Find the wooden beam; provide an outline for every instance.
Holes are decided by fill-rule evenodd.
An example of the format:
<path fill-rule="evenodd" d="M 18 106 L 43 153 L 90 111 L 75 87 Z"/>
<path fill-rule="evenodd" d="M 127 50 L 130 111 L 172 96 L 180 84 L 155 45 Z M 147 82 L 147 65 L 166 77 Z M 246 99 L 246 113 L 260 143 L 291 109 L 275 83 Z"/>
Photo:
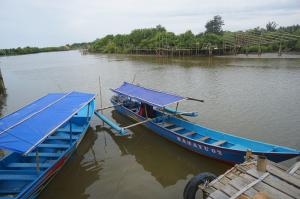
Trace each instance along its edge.
<path fill-rule="evenodd" d="M 267 177 L 270 173 L 267 172 L 265 173 L 256 180 L 252 182 L 236 193 L 232 196 L 231 195 L 230 199 L 235 199 L 237 198 L 246 191 L 251 188 L 255 185 L 260 182 Z"/>
<path fill-rule="evenodd" d="M 124 129 L 127 129 L 138 125 L 143 124 L 152 120 L 150 117 L 149 119 L 147 119 L 143 121 L 133 124 L 129 125 L 125 127 L 121 127 Z"/>
<path fill-rule="evenodd" d="M 122 105 L 121 103 L 119 104 L 118 104 L 111 106 L 106 107 L 94 110 L 98 112 L 101 111 L 112 108 L 114 108 L 114 107 Z"/>

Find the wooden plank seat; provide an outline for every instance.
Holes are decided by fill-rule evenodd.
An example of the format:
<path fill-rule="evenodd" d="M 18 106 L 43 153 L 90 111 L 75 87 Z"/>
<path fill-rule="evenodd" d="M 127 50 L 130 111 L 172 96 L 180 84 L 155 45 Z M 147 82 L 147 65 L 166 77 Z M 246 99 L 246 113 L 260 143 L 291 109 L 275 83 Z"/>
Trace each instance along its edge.
<path fill-rule="evenodd" d="M 78 133 L 83 132 L 84 128 L 82 127 L 78 127 L 72 126 L 72 133 Z M 70 132 L 70 127 L 68 126 L 66 127 L 60 128 L 55 131 L 64 132 Z"/>
<path fill-rule="evenodd" d="M 41 157 L 60 157 L 61 155 L 61 153 L 40 153 L 39 151 L 38 156 Z M 32 153 L 28 153 L 28 155 L 26 156 L 31 157 L 36 157 L 36 153 L 34 152 Z"/>
<path fill-rule="evenodd" d="M 6 167 L 11 168 L 36 168 L 37 164 L 35 163 L 8 163 L 10 164 L 6 165 Z M 49 163 L 40 163 L 39 166 L 41 168 L 47 168 L 51 166 L 51 164 Z"/>
<path fill-rule="evenodd" d="M 196 134 L 197 133 L 190 131 L 192 132 L 188 132 L 181 135 L 183 136 L 187 136 Z"/>
<path fill-rule="evenodd" d="M 40 148 L 63 148 L 64 149 L 65 148 L 66 149 L 70 147 L 70 145 L 66 144 L 41 144 L 37 146 Z"/>
<path fill-rule="evenodd" d="M 203 142 L 209 139 L 211 137 L 205 136 L 203 137 L 202 137 L 198 139 L 195 140 L 199 141 L 203 141 Z"/>
<path fill-rule="evenodd" d="M 24 174 L 26 175 L 10 174 L 1 174 L 0 177 L 0 181 L 5 180 L 10 180 L 15 181 L 13 180 L 26 181 L 32 181 L 36 179 L 37 177 L 37 175 L 28 175 Z"/>
<path fill-rule="evenodd" d="M 12 187 L 14 188 L 10 188 L 0 189 L 0 194 L 17 194 L 22 191 L 22 187 L 18 187 L 18 188 L 16 187 Z M 0 195 L 0 199 L 14 199 L 10 197 L 9 198 L 3 197 L 2 197 Z"/>
<path fill-rule="evenodd" d="M 175 132 L 178 131 L 185 129 L 182 127 L 177 127 L 175 128 L 170 129 L 170 130 Z"/>
<path fill-rule="evenodd" d="M 51 136 L 50 136 L 46 139 L 53 140 L 70 140 L 70 135 L 53 135 Z M 72 139 L 75 140 L 79 138 L 79 136 L 73 135 L 72 134 Z"/>
<path fill-rule="evenodd" d="M 220 146 L 225 143 L 228 142 L 224 140 L 220 140 L 212 144 L 215 146 Z"/>
<path fill-rule="evenodd" d="M 0 170 L 0 175 L 5 174 L 11 174 L 26 175 L 35 175 L 36 173 L 36 171 L 34 170 Z"/>
<path fill-rule="evenodd" d="M 163 122 L 165 123 L 161 123 L 161 126 L 165 128 L 166 128 L 176 125 L 172 123 Z"/>

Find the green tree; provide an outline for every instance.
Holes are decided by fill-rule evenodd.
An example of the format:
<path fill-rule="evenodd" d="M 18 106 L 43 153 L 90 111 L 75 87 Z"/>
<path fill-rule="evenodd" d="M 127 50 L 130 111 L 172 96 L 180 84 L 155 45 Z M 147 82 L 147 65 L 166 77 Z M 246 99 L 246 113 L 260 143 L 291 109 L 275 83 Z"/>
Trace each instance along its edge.
<path fill-rule="evenodd" d="M 223 21 L 221 16 L 219 15 L 215 15 L 213 19 L 207 22 L 205 26 L 206 30 L 207 33 L 211 33 L 220 34 L 222 33 L 222 26 L 224 25 L 224 21 Z"/>
<path fill-rule="evenodd" d="M 275 31 L 277 26 L 277 23 L 273 21 L 269 22 L 266 24 L 266 27 L 267 31 Z"/>

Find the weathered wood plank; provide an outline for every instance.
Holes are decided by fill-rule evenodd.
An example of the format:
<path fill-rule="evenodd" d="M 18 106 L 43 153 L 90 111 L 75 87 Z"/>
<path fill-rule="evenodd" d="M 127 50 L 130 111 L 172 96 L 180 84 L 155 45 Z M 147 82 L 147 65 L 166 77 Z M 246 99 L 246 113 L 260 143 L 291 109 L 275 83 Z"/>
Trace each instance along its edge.
<path fill-rule="evenodd" d="M 217 190 L 211 194 L 210 195 L 211 198 L 216 199 L 229 199 L 229 195 L 228 197 L 226 194 L 219 190 Z"/>
<path fill-rule="evenodd" d="M 225 193 L 230 196 L 232 196 L 237 192 L 239 191 L 231 185 L 229 184 L 226 185 L 222 186 L 221 190 Z"/>
<path fill-rule="evenodd" d="M 259 192 L 263 192 L 267 193 L 270 198 L 274 198 L 287 199 L 291 199 L 293 198 L 280 191 L 263 182 L 261 182 L 252 187 Z M 253 179 L 253 177 L 248 175 L 242 174 L 245 176 L 243 176 L 244 178 Z"/>
<path fill-rule="evenodd" d="M 298 179 L 300 180 L 300 175 L 299 175 L 295 173 L 291 176 L 293 176 Z"/>
<path fill-rule="evenodd" d="M 195 140 L 199 141 L 204 141 L 210 138 L 211 137 L 205 136 L 203 137 L 202 137 L 198 139 Z"/>
<path fill-rule="evenodd" d="M 295 185 L 298 188 L 300 188 L 300 180 L 292 176 L 287 173 L 283 172 L 279 169 L 273 166 L 269 165 L 267 165 L 267 171 L 272 174 L 280 178 L 288 183 Z"/>
<path fill-rule="evenodd" d="M 197 133 L 190 131 L 192 132 L 188 132 L 180 135 L 184 136 L 187 136 L 192 135 Z"/>
<path fill-rule="evenodd" d="M 290 196 L 296 198 L 300 198 L 300 189 L 296 188 L 295 186 L 291 185 L 284 181 L 274 176 L 270 175 L 264 179 L 263 182 L 273 187 Z M 247 173 L 254 177 L 258 178 L 260 176 L 259 172 L 255 169 L 254 168 L 249 170 L 248 171 Z"/>
<path fill-rule="evenodd" d="M 289 174 L 294 174 L 300 167 L 300 161 L 298 162 L 296 162 L 288 171 Z"/>
<path fill-rule="evenodd" d="M 203 191 L 207 193 L 207 195 L 208 195 L 214 192 L 215 190 L 216 192 L 216 189 L 212 187 L 208 187 L 203 190 Z"/>
<path fill-rule="evenodd" d="M 272 165 L 285 172 L 288 170 L 288 167 L 284 166 L 285 165 L 280 164 L 270 161 L 268 161 L 268 164 Z"/>
<path fill-rule="evenodd" d="M 242 177 L 238 177 L 229 182 L 230 186 L 231 185 L 238 190 L 244 189 L 242 188 L 244 187 L 251 183 L 251 181 L 243 178 Z M 248 189 L 248 190 L 244 192 L 244 194 L 250 197 L 252 197 L 258 192 L 255 189 L 252 188 Z"/>
<path fill-rule="evenodd" d="M 219 182 L 225 185 L 229 183 L 230 181 L 230 179 L 225 176 L 219 180 Z"/>
<path fill-rule="evenodd" d="M 185 129 L 182 127 L 178 127 L 170 129 L 168 129 L 175 132 L 178 131 Z"/>
<path fill-rule="evenodd" d="M 161 126 L 165 128 L 171 127 L 172 126 L 176 124 L 172 123 L 164 122 L 166 123 L 162 123 Z"/>
<path fill-rule="evenodd" d="M 228 142 L 224 140 L 220 140 L 212 144 L 215 146 L 220 146 L 225 143 Z"/>

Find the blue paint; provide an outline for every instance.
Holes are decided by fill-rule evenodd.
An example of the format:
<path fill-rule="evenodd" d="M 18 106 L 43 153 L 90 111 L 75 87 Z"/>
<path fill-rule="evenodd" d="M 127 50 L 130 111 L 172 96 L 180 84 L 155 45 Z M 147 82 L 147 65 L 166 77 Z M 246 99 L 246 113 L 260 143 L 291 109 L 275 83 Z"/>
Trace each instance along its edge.
<path fill-rule="evenodd" d="M 168 107 L 164 107 L 164 110 L 170 113 L 180 115 L 193 117 L 197 117 L 198 116 L 198 112 L 185 112 L 176 110 Z"/>
<path fill-rule="evenodd" d="M 96 111 L 94 112 L 96 116 L 110 126 L 114 129 L 121 135 L 126 135 L 126 131 L 125 129 L 118 126 L 117 124 L 110 120 L 102 114 L 101 114 Z"/>
<path fill-rule="evenodd" d="M 0 198 L 36 198 L 40 192 L 68 160 L 82 140 L 89 126 L 90 120 L 93 115 L 95 103 L 93 97 L 80 109 L 67 121 L 61 125 L 48 137 L 40 143 L 29 153 L 25 156 L 17 152 L 11 152 L 5 156 L 0 161 Z M 38 150 L 39 158 L 39 163 L 40 171 L 37 170 L 36 157 L 36 150 Z M 72 124 L 72 136 L 70 136 L 70 120 Z M 66 111 L 66 106 L 65 108 L 60 110 Z M 58 115 L 52 115 L 52 117 L 56 117 Z M 28 109 L 26 105 L 25 109 Z"/>
<path fill-rule="evenodd" d="M 260 155 L 264 155 L 269 159 L 275 162 L 280 162 L 300 155 L 300 151 L 286 147 L 275 145 L 265 143 L 244 138 L 210 129 L 188 121 L 180 119 L 174 116 L 168 115 L 156 110 L 156 115 L 153 120 L 146 123 L 144 125 L 152 130 L 159 135 L 183 147 L 205 156 L 232 163 L 242 163 L 246 154 L 246 150 L 250 150 L 253 154 Z M 115 109 L 120 113 L 128 117 L 137 119 L 137 121 L 142 121 L 146 119 L 132 110 L 139 109 L 136 107 L 115 106 Z M 114 96 L 111 100 L 113 104 L 117 104 L 118 97 Z M 181 127 L 184 128 L 176 132 L 171 130 L 177 127 Z M 167 123 L 170 123 L 174 125 L 166 128 L 162 126 Z M 205 137 L 206 137 L 210 137 L 204 141 L 198 140 Z M 221 145 L 217 145 L 221 141 L 226 141 Z M 189 132 L 194 132 L 193 134 L 189 134 Z M 129 102 L 125 103 L 129 105 Z M 131 104 L 137 104 L 136 102 Z"/>

